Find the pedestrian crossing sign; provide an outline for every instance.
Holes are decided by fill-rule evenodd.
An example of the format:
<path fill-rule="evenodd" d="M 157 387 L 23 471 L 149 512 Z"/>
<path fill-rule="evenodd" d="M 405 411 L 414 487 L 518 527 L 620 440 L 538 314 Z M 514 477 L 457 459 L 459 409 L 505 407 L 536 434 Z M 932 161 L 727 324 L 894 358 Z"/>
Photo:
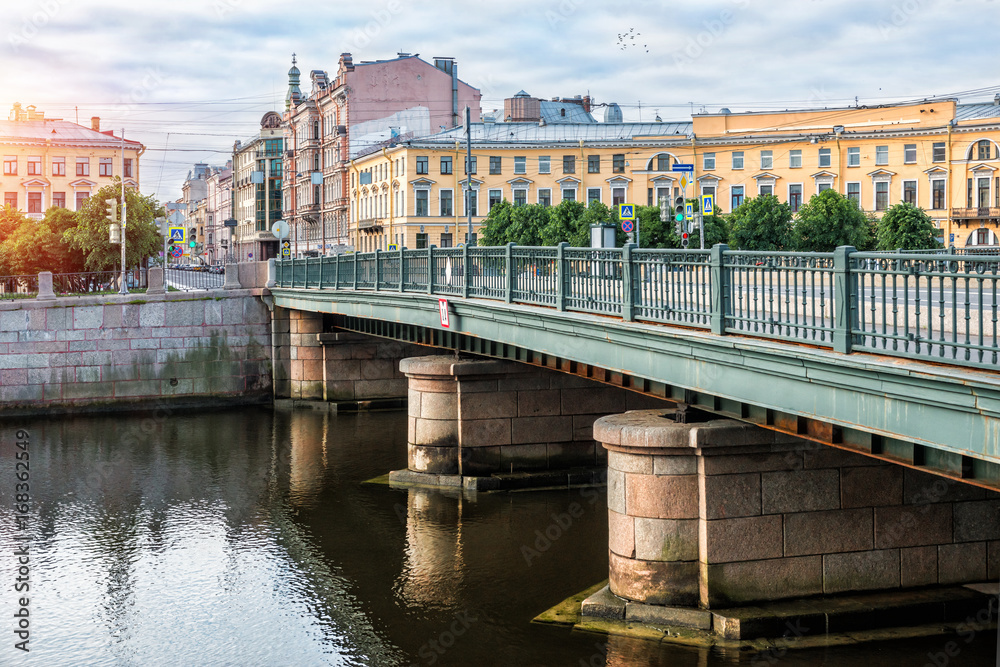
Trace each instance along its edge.
<path fill-rule="evenodd" d="M 389 245 L 388 243 L 387 250 L 390 251 L 398 251 L 398 244 L 394 243 L 390 243 Z"/>
<path fill-rule="evenodd" d="M 619 204 L 619 220 L 634 220 L 634 206 L 631 204 Z"/>
<path fill-rule="evenodd" d="M 169 235 L 169 241 L 171 242 L 183 244 L 185 241 L 185 227 L 171 227 L 168 229 Z"/>

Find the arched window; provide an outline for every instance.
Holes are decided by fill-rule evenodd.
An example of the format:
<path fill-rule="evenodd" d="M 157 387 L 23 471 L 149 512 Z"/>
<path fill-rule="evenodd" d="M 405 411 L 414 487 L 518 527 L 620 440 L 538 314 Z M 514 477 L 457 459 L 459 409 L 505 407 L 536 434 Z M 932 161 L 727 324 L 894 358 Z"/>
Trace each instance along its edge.
<path fill-rule="evenodd" d="M 647 167 L 648 171 L 666 172 L 671 170 L 671 155 L 667 153 L 659 153 L 651 158 Z"/>
<path fill-rule="evenodd" d="M 991 159 L 991 141 L 987 139 L 984 139 L 977 142 L 976 146 L 977 160 L 987 160 Z"/>

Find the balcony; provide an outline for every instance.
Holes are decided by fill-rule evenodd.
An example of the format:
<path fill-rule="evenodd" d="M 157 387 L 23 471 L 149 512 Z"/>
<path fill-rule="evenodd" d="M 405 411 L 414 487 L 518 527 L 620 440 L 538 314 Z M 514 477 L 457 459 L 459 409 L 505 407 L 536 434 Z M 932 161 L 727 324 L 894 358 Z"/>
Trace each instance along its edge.
<path fill-rule="evenodd" d="M 951 216 L 954 221 L 980 219 L 1000 219 L 1000 207 L 978 207 L 974 208 L 955 208 L 951 209 Z"/>
<path fill-rule="evenodd" d="M 381 219 L 371 218 L 371 219 L 358 220 L 358 230 L 367 233 L 376 233 L 381 231 L 383 227 Z"/>

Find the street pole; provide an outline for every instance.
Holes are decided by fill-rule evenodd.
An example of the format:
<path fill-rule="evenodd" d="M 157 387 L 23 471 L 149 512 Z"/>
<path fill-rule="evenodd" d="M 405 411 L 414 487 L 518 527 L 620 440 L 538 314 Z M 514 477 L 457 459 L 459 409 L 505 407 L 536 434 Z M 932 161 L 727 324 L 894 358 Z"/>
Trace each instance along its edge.
<path fill-rule="evenodd" d="M 704 215 L 704 214 L 699 203 L 698 221 L 699 227 L 700 246 L 702 250 L 705 248 Z"/>
<path fill-rule="evenodd" d="M 472 233 L 472 218 L 473 216 L 471 208 L 471 182 L 472 178 L 471 169 L 471 110 L 468 105 L 465 109 L 465 122 L 467 138 L 466 187 L 465 203 L 467 214 L 467 231 L 466 246 L 471 245 Z"/>
<path fill-rule="evenodd" d="M 126 207 L 124 167 L 125 161 L 125 151 L 124 128 L 122 128 L 121 133 L 121 205 L 121 282 L 119 294 L 129 294 L 126 283 L 126 228 L 127 212 Z"/>

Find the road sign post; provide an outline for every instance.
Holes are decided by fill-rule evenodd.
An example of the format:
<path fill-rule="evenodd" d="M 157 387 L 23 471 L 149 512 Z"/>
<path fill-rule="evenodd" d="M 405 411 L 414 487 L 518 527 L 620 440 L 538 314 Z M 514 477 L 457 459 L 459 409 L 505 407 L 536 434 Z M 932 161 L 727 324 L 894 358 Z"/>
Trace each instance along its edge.
<path fill-rule="evenodd" d="M 619 220 L 621 219 L 623 231 L 630 234 L 634 234 L 633 238 L 637 246 L 639 245 L 639 236 L 635 219 L 635 209 L 633 204 L 628 204 L 622 203 L 618 205 Z"/>

